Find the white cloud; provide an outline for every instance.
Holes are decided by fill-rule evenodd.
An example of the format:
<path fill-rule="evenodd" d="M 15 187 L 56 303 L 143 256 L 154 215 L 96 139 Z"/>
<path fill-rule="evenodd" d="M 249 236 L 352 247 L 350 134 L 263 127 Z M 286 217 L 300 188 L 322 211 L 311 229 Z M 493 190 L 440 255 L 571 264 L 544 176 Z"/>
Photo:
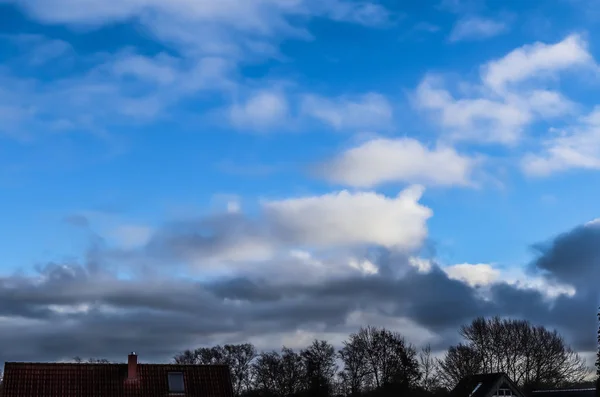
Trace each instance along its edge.
<path fill-rule="evenodd" d="M 579 66 L 594 65 L 593 59 L 588 51 L 586 42 L 578 35 L 573 34 L 567 37 L 558 43 L 548 44 L 538 42 L 531 45 L 526 45 L 511 52 L 502 58 L 488 63 L 482 69 L 482 80 L 489 87 L 499 92 L 504 91 L 507 85 L 518 83 L 535 78 L 551 76 L 555 73 Z"/>
<path fill-rule="evenodd" d="M 506 144 L 514 144 L 520 137 L 523 127 L 531 121 L 532 116 L 529 110 L 515 103 L 505 102 L 499 99 L 490 99 L 483 97 L 477 98 L 455 99 L 441 84 L 441 80 L 430 76 L 422 81 L 416 90 L 416 101 L 419 108 L 435 112 L 438 116 L 438 120 L 441 126 L 448 129 L 447 134 L 450 139 L 461 140 L 471 140 L 485 142 L 496 142 Z"/>
<path fill-rule="evenodd" d="M 501 279 L 507 283 L 518 288 L 536 290 L 542 293 L 547 300 L 550 300 L 558 297 L 564 295 L 571 297 L 576 293 L 575 288 L 569 285 L 556 282 L 551 282 L 543 277 L 527 275 L 522 268 L 510 268 L 502 271 Z"/>
<path fill-rule="evenodd" d="M 351 129 L 355 130 L 375 128 L 384 128 L 389 126 L 392 121 L 393 115 L 393 111 L 391 106 L 385 97 L 376 93 L 370 93 L 357 97 L 342 97 L 331 99 L 312 95 L 308 95 L 303 98 L 301 106 L 301 112 L 305 115 L 315 118 L 337 130 Z"/>
<path fill-rule="evenodd" d="M 432 263 L 430 260 L 418 257 L 410 257 L 408 263 L 412 266 L 417 269 L 419 273 L 428 273 L 431 271 L 432 267 Z"/>
<path fill-rule="evenodd" d="M 344 254 L 338 255 L 321 255 L 300 249 L 292 249 L 289 253 L 290 259 L 282 258 L 275 260 L 270 263 L 264 264 L 270 269 L 266 271 L 278 281 L 301 283 L 318 284 L 323 282 L 323 280 L 330 280 L 336 278 L 340 279 L 357 274 L 362 275 L 371 275 L 378 274 L 379 270 L 376 264 L 366 259 L 361 259 Z M 264 268 L 256 273 L 264 272 Z"/>
<path fill-rule="evenodd" d="M 449 278 L 462 281 L 473 287 L 475 286 L 488 285 L 499 280 L 500 276 L 500 271 L 487 264 L 469 264 L 465 263 L 463 264 L 459 264 L 448 266 L 443 268 Z"/>
<path fill-rule="evenodd" d="M 365 259 L 359 260 L 355 259 L 351 259 L 349 265 L 353 268 L 359 271 L 364 274 L 373 275 L 379 273 L 379 269 L 376 264 L 369 260 Z"/>
<path fill-rule="evenodd" d="M 557 172 L 565 171 L 571 169 L 581 169 L 596 170 L 600 169 L 600 107 L 596 107 L 589 115 L 584 117 L 575 125 L 562 130 L 550 130 L 552 136 L 542 141 L 542 149 L 540 153 L 529 153 L 524 156 L 521 165 L 525 173 L 531 176 L 542 177 Z"/>
<path fill-rule="evenodd" d="M 520 268 L 497 269 L 493 264 L 474 264 L 464 263 L 442 267 L 442 270 L 447 274 L 449 278 L 461 281 L 472 287 L 488 287 L 495 283 L 504 282 L 515 287 L 525 289 L 533 289 L 542 293 L 546 299 L 552 299 L 562 295 L 573 296 L 575 292 L 573 287 L 550 282 L 542 277 L 533 277 L 524 273 Z"/>
<path fill-rule="evenodd" d="M 335 182 L 357 187 L 373 187 L 384 183 L 395 182 L 417 183 L 427 185 L 470 185 L 470 175 L 476 161 L 466 156 L 462 156 L 450 147 L 437 147 L 433 149 L 429 149 L 416 140 L 411 138 L 385 139 L 380 138 L 369 141 L 357 147 L 350 149 L 323 166 L 322 173 L 328 179 Z"/>
<path fill-rule="evenodd" d="M 596 218 L 592 220 L 585 223 L 585 226 L 588 227 L 600 227 L 600 218 Z"/>
<path fill-rule="evenodd" d="M 567 115 L 572 113 L 576 110 L 577 105 L 561 94 L 555 91 L 539 89 L 523 94 L 521 99 L 519 96 L 513 97 L 514 102 L 517 103 L 521 102 L 523 106 L 527 106 L 536 115 L 548 119 Z"/>
<path fill-rule="evenodd" d="M 265 202 L 264 209 L 268 217 L 281 230 L 280 234 L 299 245 L 324 246 L 348 246 L 358 244 L 375 244 L 395 249 L 410 251 L 419 248 L 427 234 L 426 222 L 432 215 L 432 211 L 418 202 L 424 190 L 418 186 L 413 186 L 404 190 L 396 198 L 391 198 L 371 192 L 359 192 L 353 193 L 346 191 L 324 195 Z"/>
<path fill-rule="evenodd" d="M 257 93 L 247 100 L 247 102 L 241 105 L 234 105 L 230 111 L 230 116 L 233 124 L 240 128 L 259 129 L 263 129 L 280 125 L 285 121 L 289 114 L 287 99 L 282 93 L 269 91 L 263 91 Z"/>
<path fill-rule="evenodd" d="M 497 21 L 490 19 L 479 17 L 468 17 L 460 20 L 456 23 L 451 32 L 449 38 L 450 41 L 455 42 L 463 40 L 481 40 L 496 36 L 507 31 L 508 27 L 507 23 L 502 21 Z"/>
<path fill-rule="evenodd" d="M 374 246 L 383 246 L 398 254 L 403 255 L 419 249 L 427 235 L 427 221 L 432 215 L 432 211 L 418 202 L 424 190 L 419 186 L 412 186 L 403 190 L 395 197 L 388 197 L 372 192 L 352 192 L 344 191 L 321 195 L 260 202 L 260 211 L 253 217 L 237 212 L 221 210 L 208 216 L 189 221 L 176 222 L 154 233 L 144 252 L 148 255 L 149 260 L 170 261 L 175 265 L 188 264 L 193 269 L 201 269 L 205 277 L 240 273 L 257 276 L 269 274 L 272 281 L 283 282 L 297 282 L 300 278 L 306 283 L 317 283 L 325 279 L 338 278 L 353 275 L 372 275 L 380 273 L 376 261 L 366 255 L 364 249 Z"/>
<path fill-rule="evenodd" d="M 481 82 L 476 85 L 470 85 L 469 90 L 463 90 L 461 97 L 451 94 L 440 77 L 426 76 L 416 90 L 415 100 L 417 107 L 430 111 L 443 129 L 444 137 L 453 140 L 462 140 L 513 145 L 521 140 L 525 128 L 538 121 L 554 119 L 576 113 L 578 106 L 560 93 L 539 85 L 542 78 L 555 77 L 557 73 L 580 67 L 595 67 L 595 63 L 587 50 L 587 44 L 580 36 L 572 35 L 555 44 L 536 43 L 518 48 L 502 58 L 489 62 L 481 67 Z"/>

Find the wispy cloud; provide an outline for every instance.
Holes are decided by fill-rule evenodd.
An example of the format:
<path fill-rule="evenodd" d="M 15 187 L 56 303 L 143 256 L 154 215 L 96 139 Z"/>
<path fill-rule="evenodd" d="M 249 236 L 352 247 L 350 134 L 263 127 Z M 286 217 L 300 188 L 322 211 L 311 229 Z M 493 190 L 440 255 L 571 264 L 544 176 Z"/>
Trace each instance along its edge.
<path fill-rule="evenodd" d="M 486 18 L 473 16 L 461 19 L 455 24 L 450 34 L 449 39 L 451 42 L 455 42 L 469 40 L 484 40 L 499 35 L 508 31 L 509 29 L 508 23 L 504 21 L 498 21 Z"/>
<path fill-rule="evenodd" d="M 361 96 L 349 97 L 328 98 L 312 95 L 308 95 L 303 98 L 301 104 L 301 113 L 325 123 L 338 130 L 359 130 L 381 128 L 385 128 L 389 127 L 393 119 L 393 110 L 391 105 L 385 97 L 376 93 L 369 93 Z"/>
<path fill-rule="evenodd" d="M 21 2 L 15 2 L 28 12 L 32 17 L 43 22 L 79 25 L 100 25 L 132 19 L 143 25 L 159 39 L 166 43 L 177 46 L 188 54 L 199 53 L 217 55 L 227 54 L 237 56 L 256 50 L 263 52 L 267 42 L 278 41 L 285 37 L 308 38 L 311 34 L 299 23 L 291 22 L 291 19 L 307 19 L 313 17 L 323 17 L 338 21 L 371 26 L 377 26 L 388 23 L 390 15 L 387 9 L 377 3 L 339 0 L 311 1 L 313 0 L 287 1 L 259 0 L 250 2 L 239 0 L 226 0 L 217 2 L 204 0 L 193 2 L 182 0 L 163 2 L 152 0 L 126 0 L 113 5 L 101 0 L 89 0 L 83 8 L 76 0 L 50 0 L 46 2 L 28 0 Z"/>
<path fill-rule="evenodd" d="M 279 44 L 286 39 L 310 39 L 312 35 L 306 29 L 307 21 L 316 17 L 368 27 L 382 26 L 388 23 L 391 15 L 385 7 L 374 3 L 339 0 L 316 2 L 311 0 L 291 1 L 262 0 L 250 2 L 239 0 L 189 2 L 185 0 L 166 2 L 127 0 L 117 5 L 96 0 L 89 0 L 84 7 L 71 0 L 50 0 L 49 2 L 27 1 L 14 3 L 37 21 L 95 28 L 126 20 L 143 27 L 158 42 L 171 51 L 151 55 L 138 53 L 131 49 L 121 49 L 112 54 L 100 53 L 72 58 L 71 73 L 59 74 L 51 81 L 39 80 L 35 73 L 12 73 L 12 69 L 19 66 L 16 59 L 8 59 L 0 77 L 11 92 L 10 100 L 0 92 L 0 106 L 3 118 L 2 131 L 14 135 L 35 135 L 36 131 L 52 129 L 71 130 L 93 130 L 98 134 L 106 134 L 111 125 L 143 123 L 165 117 L 177 120 L 182 116 L 172 109 L 183 101 L 196 100 L 199 108 L 221 108 L 224 103 L 240 96 L 232 91 L 246 92 L 246 82 L 237 73 L 240 62 L 277 58 Z M 260 128 L 286 113 L 283 97 L 269 97 L 261 94 L 256 97 L 232 103 L 231 119 L 237 125 L 250 124 Z M 20 35 L 11 39 L 26 48 L 23 57 L 32 65 L 57 61 L 70 56 L 70 44 L 50 37 Z M 218 95 L 206 98 L 200 94 L 208 91 Z M 263 105 L 271 109 L 270 115 L 261 109 Z"/>

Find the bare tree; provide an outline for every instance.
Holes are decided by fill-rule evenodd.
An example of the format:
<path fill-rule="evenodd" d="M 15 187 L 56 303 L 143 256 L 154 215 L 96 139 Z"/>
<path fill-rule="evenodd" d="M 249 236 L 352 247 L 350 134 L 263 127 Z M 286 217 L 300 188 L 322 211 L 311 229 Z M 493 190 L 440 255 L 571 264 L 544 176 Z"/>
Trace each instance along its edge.
<path fill-rule="evenodd" d="M 444 360 L 440 361 L 441 374 L 447 386 L 452 387 L 462 376 L 480 372 L 505 372 L 518 384 L 528 389 L 545 386 L 554 387 L 579 382 L 588 374 L 584 361 L 570 348 L 556 331 L 550 331 L 541 326 L 534 326 L 524 320 L 511 320 L 495 317 L 490 319 L 478 318 L 468 325 L 461 328 L 460 333 L 467 343 L 450 349 Z"/>
<path fill-rule="evenodd" d="M 302 357 L 291 349 L 283 347 L 280 354 L 274 351 L 261 353 L 252 365 L 254 376 L 255 388 L 261 395 L 286 397 L 299 395 L 303 390 L 304 380 L 306 376 Z"/>
<path fill-rule="evenodd" d="M 225 362 L 229 365 L 233 379 L 234 393 L 239 396 L 243 392 L 249 390 L 251 386 L 251 364 L 257 355 L 254 345 L 248 343 L 243 344 L 233 345 L 225 345 L 223 348 L 226 358 Z"/>
<path fill-rule="evenodd" d="M 173 359 L 175 364 L 196 364 L 196 350 L 190 350 L 188 349 L 174 356 Z"/>
<path fill-rule="evenodd" d="M 231 372 L 233 386 L 235 395 L 239 396 L 243 392 L 249 389 L 251 385 L 251 364 L 256 356 L 256 348 L 250 343 L 234 345 L 230 344 L 222 346 L 204 347 L 193 350 L 187 350 L 179 354 L 174 357 L 174 362 L 178 364 L 223 365 L 228 365 Z"/>
<path fill-rule="evenodd" d="M 254 388 L 263 395 L 279 396 L 278 378 L 280 370 L 280 364 L 281 358 L 278 352 L 274 351 L 269 352 L 261 352 L 255 361 L 252 365 L 252 369 L 254 382 Z"/>
<path fill-rule="evenodd" d="M 350 341 L 344 341 L 344 347 L 337 353 L 343 364 L 343 369 L 339 374 L 340 384 L 343 394 L 353 396 L 360 394 L 370 383 L 371 373 L 369 368 L 366 362 L 365 351 L 351 334 Z"/>
<path fill-rule="evenodd" d="M 595 364 L 596 366 L 596 378 L 595 383 L 596 393 L 596 397 L 600 397 L 600 307 L 598 310 L 597 316 L 599 324 L 599 326 L 597 336 L 597 356 Z"/>
<path fill-rule="evenodd" d="M 279 385 L 282 392 L 283 396 L 293 396 L 299 394 L 302 389 L 303 381 L 306 377 L 305 373 L 305 369 L 302 357 L 291 349 L 284 347 L 282 349 L 280 373 L 279 376 Z"/>
<path fill-rule="evenodd" d="M 597 338 L 598 343 L 596 346 L 596 375 L 600 380 L 600 306 L 598 309 L 598 340 Z"/>
<path fill-rule="evenodd" d="M 419 354 L 419 360 L 420 368 L 422 376 L 421 378 L 420 385 L 425 391 L 430 392 L 436 389 L 439 385 L 439 379 L 438 375 L 436 362 L 431 353 L 431 347 L 429 344 L 422 348 Z"/>
<path fill-rule="evenodd" d="M 470 346 L 459 344 L 456 346 L 451 346 L 443 359 L 437 362 L 439 370 L 439 378 L 441 385 L 450 390 L 464 377 L 469 375 L 473 375 L 481 372 L 481 359 L 476 349 Z"/>
<path fill-rule="evenodd" d="M 407 390 L 416 386 L 420 376 L 419 366 L 416 356 L 416 351 L 412 345 L 408 344 L 401 335 L 382 328 L 370 327 L 361 328 L 358 333 L 350 335 L 349 341 L 345 342 L 344 348 L 340 352 L 340 357 L 344 363 L 343 379 L 349 384 L 350 393 L 355 394 L 362 390 L 386 388 L 399 388 Z"/>
<path fill-rule="evenodd" d="M 110 361 L 106 359 L 90 358 L 85 361 L 86 363 L 95 364 L 108 364 L 111 362 Z M 84 361 L 81 357 L 77 356 L 75 356 L 72 360 L 76 363 L 80 364 L 83 363 L 84 363 Z"/>
<path fill-rule="evenodd" d="M 335 360 L 335 350 L 333 346 L 326 341 L 322 340 L 315 340 L 309 347 L 301 351 L 301 356 L 304 362 L 305 373 L 306 377 L 306 383 L 305 388 L 310 396 L 319 397 L 325 397 L 332 394 L 333 387 L 337 370 L 337 366 Z"/>

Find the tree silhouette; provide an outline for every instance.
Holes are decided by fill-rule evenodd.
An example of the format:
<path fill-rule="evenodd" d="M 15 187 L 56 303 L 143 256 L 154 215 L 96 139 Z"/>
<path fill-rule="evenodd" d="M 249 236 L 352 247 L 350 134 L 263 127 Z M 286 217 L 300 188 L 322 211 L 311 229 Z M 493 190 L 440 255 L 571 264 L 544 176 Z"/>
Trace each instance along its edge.
<path fill-rule="evenodd" d="M 557 387 L 572 383 L 581 382 L 589 372 L 583 360 L 570 348 L 556 331 L 551 331 L 541 326 L 534 326 L 527 321 L 502 319 L 498 317 L 487 319 L 479 317 L 470 324 L 461 328 L 460 334 L 468 344 L 450 348 L 447 355 L 440 363 L 444 379 L 450 388 L 463 376 L 479 372 L 487 373 L 504 372 L 514 381 L 527 390 L 543 387 Z"/>
<path fill-rule="evenodd" d="M 599 326 L 597 334 L 597 356 L 595 364 L 596 368 L 596 375 L 600 377 L 600 307 L 597 315 L 599 324 Z"/>
<path fill-rule="evenodd" d="M 596 390 L 596 397 L 600 397 L 600 307 L 599 307 L 597 315 L 599 326 L 597 336 L 597 356 L 595 366 L 596 364 L 596 386 L 595 384 Z"/>
<path fill-rule="evenodd" d="M 345 384 L 345 388 L 349 394 L 355 395 L 362 391 L 382 389 L 388 390 L 407 391 L 416 387 L 421 376 L 419 364 L 416 351 L 412 345 L 408 344 L 401 335 L 382 328 L 368 326 L 360 329 L 358 333 L 350 335 L 349 341 L 344 343 L 344 348 L 340 350 L 339 356 L 344 363 L 344 370 L 342 374 L 342 380 Z"/>
<path fill-rule="evenodd" d="M 301 351 L 301 356 L 304 362 L 306 381 L 305 389 L 308 395 L 316 397 L 326 397 L 332 394 L 337 368 L 335 360 L 336 356 L 334 347 L 326 341 L 322 340 L 315 340 L 309 347 Z"/>
<path fill-rule="evenodd" d="M 419 352 L 398 333 L 382 328 L 368 326 L 348 336 L 339 352 L 327 341 L 315 340 L 307 347 L 298 351 L 284 347 L 279 351 L 268 351 L 257 354 L 253 344 L 246 344 L 205 347 L 185 351 L 173 357 L 176 363 L 189 364 L 229 364 L 235 395 L 241 397 L 381 397 L 394 396 L 417 397 L 445 397 L 462 377 L 479 373 L 504 372 L 527 392 L 533 388 L 570 386 L 579 387 L 578 383 L 589 373 L 583 360 L 569 347 L 558 333 L 522 320 L 478 318 L 459 330 L 464 342 L 449 348 L 442 360 L 434 359 L 429 345 Z M 598 356 L 600 363 L 600 328 L 598 338 L 599 347 Z M 600 307 L 598 317 L 600 323 Z"/>
<path fill-rule="evenodd" d="M 250 374 L 251 364 L 257 355 L 255 347 L 250 343 L 233 345 L 229 344 L 222 346 L 204 347 L 193 350 L 187 350 L 175 356 L 173 361 L 177 364 L 202 364 L 206 365 L 215 364 L 221 364 L 229 366 L 231 372 L 234 394 L 238 396 L 251 388 L 251 383 Z"/>

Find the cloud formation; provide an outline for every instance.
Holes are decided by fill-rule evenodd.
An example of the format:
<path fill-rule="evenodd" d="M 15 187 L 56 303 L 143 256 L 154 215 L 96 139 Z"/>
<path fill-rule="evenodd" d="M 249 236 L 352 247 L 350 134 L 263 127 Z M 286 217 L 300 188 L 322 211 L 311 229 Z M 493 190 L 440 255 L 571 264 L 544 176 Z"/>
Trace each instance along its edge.
<path fill-rule="evenodd" d="M 211 111 L 218 113 L 222 107 L 230 108 L 229 117 L 232 124 L 240 129 L 254 130 L 282 125 L 291 111 L 288 97 L 281 92 L 254 89 L 239 75 L 239 68 L 247 63 L 282 58 L 278 44 L 287 39 L 308 40 L 312 38 L 305 25 L 314 17 L 366 27 L 387 26 L 392 16 L 385 7 L 374 3 L 339 0 L 315 1 L 311 0 L 293 1 L 261 0 L 254 2 L 227 0 L 222 2 L 177 0 L 167 3 L 151 0 L 122 2 L 117 5 L 107 5 L 104 1 L 86 0 L 84 4 L 68 0 L 52 0 L 48 2 L 31 1 L 13 3 L 42 24 L 61 24 L 76 28 L 99 29 L 105 26 L 126 21 L 144 29 L 162 50 L 154 53 L 131 48 L 123 48 L 111 53 L 100 52 L 76 54 L 68 43 L 51 37 L 18 34 L 10 39 L 20 47 L 22 55 L 6 60 L 7 67 L 0 71 L 0 111 L 3 121 L 0 131 L 21 138 L 32 138 L 37 130 L 70 131 L 87 131 L 106 136 L 117 126 L 137 127 L 141 123 L 167 119 L 172 122 L 181 122 L 197 115 L 184 112 L 177 105 L 185 104 L 196 111 L 200 109 L 208 121 Z M 390 119 L 389 111 L 384 100 L 373 94 L 357 105 L 364 112 Z M 36 74 L 41 66 L 57 74 L 50 80 L 40 79 Z M 347 103 L 329 110 L 329 121 L 337 111 L 343 111 Z"/>
<path fill-rule="evenodd" d="M 293 348 L 314 337 L 324 337 L 339 345 L 346 335 L 367 323 L 387 326 L 406 334 L 414 344 L 432 343 L 437 350 L 457 341 L 456 328 L 479 315 L 512 316 L 559 328 L 580 351 L 594 351 L 594 335 L 598 249 L 600 238 L 595 223 L 581 226 L 537 247 L 539 254 L 530 266 L 532 274 L 515 277 L 523 281 L 525 276 L 536 282 L 527 284 L 489 264 L 444 265 L 416 256 L 424 241 L 430 210 L 418 203 L 421 189 L 409 188 L 395 198 L 369 193 L 346 193 L 265 201 L 260 216 L 250 216 L 238 211 L 220 213 L 189 221 L 170 222 L 156 229 L 147 243 L 135 238 L 135 245 L 120 246 L 96 239 L 82 262 L 46 263 L 33 273 L 0 276 L 1 360 L 61 360 L 77 355 L 123 360 L 126 351 L 138 350 L 146 361 L 165 361 L 180 350 L 201 345 L 250 341 L 265 349 L 276 348 L 298 336 Z M 549 285 L 571 285 L 574 291 L 547 295 Z M 129 273 L 140 261 L 145 263 L 144 271 Z M 133 232 L 139 238 L 138 228 L 122 228 Z M 88 218 L 84 225 L 93 228 L 95 224 Z M 203 270 L 200 277 L 194 270 L 200 265 Z"/>
<path fill-rule="evenodd" d="M 560 73 L 581 69 L 592 71 L 596 69 L 595 63 L 587 48 L 587 43 L 579 35 L 570 35 L 559 42 L 552 44 L 535 43 L 515 49 L 503 57 L 486 63 L 480 67 L 480 81 L 476 84 L 468 86 L 460 96 L 453 95 L 441 76 L 433 75 L 426 76 L 416 89 L 415 102 L 418 108 L 428 111 L 434 116 L 434 121 L 441 127 L 444 137 L 452 140 L 514 146 L 522 141 L 526 128 L 539 121 L 551 122 L 575 113 L 576 105 L 557 90 L 550 89 L 543 83 L 553 79 Z"/>
<path fill-rule="evenodd" d="M 545 44 L 539 42 L 516 49 L 500 59 L 490 62 L 483 67 L 482 79 L 485 84 L 496 91 L 501 92 L 509 85 L 518 83 L 528 80 L 551 77 L 556 73 L 578 67 L 594 65 L 594 60 L 588 51 L 587 44 L 581 36 L 573 34 L 568 36 L 561 41 L 553 44 Z"/>
<path fill-rule="evenodd" d="M 476 84 L 453 81 L 430 73 L 418 84 L 414 101 L 440 128 L 439 140 L 427 144 L 411 137 L 373 138 L 322 162 L 321 177 L 349 189 L 263 199 L 247 212 L 231 197 L 227 210 L 148 226 L 125 220 L 120 225 L 98 233 L 94 217 L 70 216 L 68 222 L 93 235 L 89 250 L 78 259 L 41 263 L 34 271 L 0 275 L 0 360 L 59 360 L 78 355 L 123 360 L 125 353 L 136 349 L 146 361 L 165 361 L 182 349 L 217 343 L 257 342 L 258 348 L 301 347 L 317 336 L 329 339 L 338 346 L 347 334 L 368 323 L 390 327 L 405 334 L 412 343 L 432 343 L 438 351 L 457 341 L 457 327 L 481 315 L 513 316 L 560 329 L 581 352 L 594 351 L 600 237 L 595 223 L 586 224 L 538 246 L 528 274 L 490 264 L 446 263 L 426 255 L 433 209 L 422 200 L 423 186 L 471 186 L 480 158 L 467 149 L 469 143 L 520 144 L 531 125 L 577 119 L 554 135 L 543 136 L 541 148 L 531 147 L 522 164 L 530 174 L 543 175 L 570 168 L 599 168 L 598 110 L 584 112 L 552 83 L 569 72 L 597 68 L 582 36 L 571 35 L 556 43 L 526 45 L 481 66 Z M 162 49 L 152 55 L 128 49 L 73 59 L 73 47 L 60 40 L 35 36 L 13 38 L 20 52 L 0 72 L 0 129 L 9 134 L 37 131 L 92 130 L 100 135 L 111 127 L 182 116 L 174 105 L 184 103 L 198 113 L 207 112 L 203 98 L 210 97 L 239 130 L 264 130 L 289 125 L 289 119 L 315 122 L 337 132 L 393 131 L 398 118 L 394 97 L 373 92 L 325 96 L 284 84 L 286 90 L 276 90 L 262 80 L 250 82 L 240 76 L 241 67 L 257 60 L 280 59 L 279 46 L 284 39 L 311 40 L 307 22 L 314 18 L 371 27 L 388 27 L 394 16 L 376 3 L 335 0 L 187 1 L 126 0 L 120 3 L 89 0 L 75 8 L 72 0 L 25 0 L 17 4 L 41 23 L 93 28 L 129 20 L 146 29 Z M 498 34 L 505 28 L 491 21 L 470 19 L 456 24 L 455 39 Z M 57 78 L 45 80 L 23 76 L 42 66 Z M 57 65 L 67 59 L 76 65 L 62 76 Z M 385 185 L 394 191 L 368 190 Z"/>
<path fill-rule="evenodd" d="M 320 167 L 319 172 L 327 179 L 333 182 L 345 185 L 363 188 L 371 188 L 382 184 L 398 182 L 446 186 L 456 185 L 461 186 L 467 186 L 472 184 L 471 175 L 478 162 L 477 160 L 460 154 L 450 147 L 428 148 L 415 139 L 409 138 L 390 139 L 378 138 L 366 142 L 348 150 Z"/>

